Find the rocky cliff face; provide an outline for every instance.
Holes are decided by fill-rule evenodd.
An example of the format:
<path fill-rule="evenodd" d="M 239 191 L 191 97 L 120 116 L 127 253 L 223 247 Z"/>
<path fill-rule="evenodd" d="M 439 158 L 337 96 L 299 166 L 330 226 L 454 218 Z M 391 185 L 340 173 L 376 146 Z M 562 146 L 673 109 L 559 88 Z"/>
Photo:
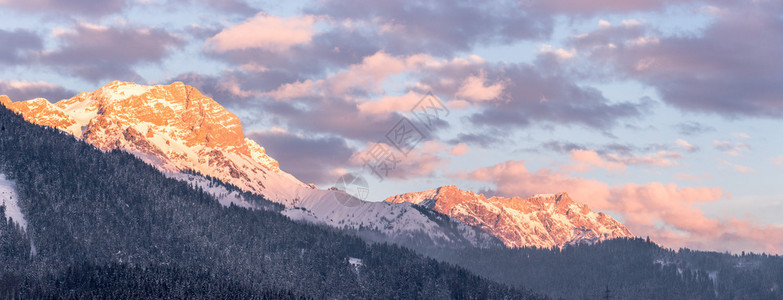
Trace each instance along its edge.
<path fill-rule="evenodd" d="M 597 241 L 621 237 L 632 237 L 631 232 L 623 225 L 606 214 L 593 212 L 585 205 L 574 202 L 566 193 L 542 195 L 538 195 L 525 199 L 517 197 L 511 198 L 495 197 L 487 198 L 483 195 L 461 190 L 451 185 L 427 191 L 402 194 L 386 199 L 386 202 L 397 203 L 409 202 L 420 205 L 460 220 L 467 224 L 480 228 L 498 238 L 508 247 L 522 247 L 526 246 L 551 247 L 579 243 L 593 243 Z"/>
<path fill-rule="evenodd" d="M 280 169 L 277 161 L 267 155 L 264 148 L 244 136 L 239 118 L 212 99 L 203 95 L 196 89 L 179 82 L 169 85 L 147 86 L 115 81 L 93 92 L 80 94 L 72 98 L 53 103 L 41 98 L 14 103 L 6 97 L 0 99 L 1 104 L 23 115 L 25 119 L 33 123 L 58 128 L 86 141 L 103 150 L 122 149 L 135 154 L 152 165 L 169 172 L 192 170 L 217 178 L 251 192 L 261 194 L 274 201 L 293 206 L 298 200 L 302 189 L 309 189 L 306 185 Z"/>

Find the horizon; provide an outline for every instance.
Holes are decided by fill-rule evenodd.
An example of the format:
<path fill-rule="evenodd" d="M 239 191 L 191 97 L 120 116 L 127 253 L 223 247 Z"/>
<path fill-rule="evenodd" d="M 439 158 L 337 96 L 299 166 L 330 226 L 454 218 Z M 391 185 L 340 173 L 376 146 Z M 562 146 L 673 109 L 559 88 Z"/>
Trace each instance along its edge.
<path fill-rule="evenodd" d="M 665 247 L 714 251 L 783 253 L 783 188 L 777 176 L 783 169 L 783 143 L 778 129 L 783 118 L 783 60 L 777 58 L 783 51 L 783 4 L 771 0 L 744 3 L 695 1 L 606 1 L 585 5 L 569 1 L 470 3 L 452 6 L 448 0 L 390 8 L 379 2 L 307 1 L 285 4 L 233 1 L 80 1 L 64 6 L 16 1 L 0 2 L 0 39 L 8 49 L 0 50 L 0 93 L 15 102 L 44 97 L 53 103 L 119 80 L 151 86 L 179 81 L 196 88 L 241 118 L 245 136 L 261 145 L 283 170 L 324 190 L 335 185 L 343 174 L 360 174 L 368 183 L 367 201 L 382 201 L 391 196 L 449 185 L 489 196 L 528 198 L 536 194 L 567 193 L 574 201 L 614 217 L 639 237 L 647 236 Z M 373 170 L 367 160 L 381 155 L 395 165 Z M 411 140 L 395 140 L 395 136 L 410 131 L 419 134 Z M 175 11 L 167 4 L 183 4 Z"/>

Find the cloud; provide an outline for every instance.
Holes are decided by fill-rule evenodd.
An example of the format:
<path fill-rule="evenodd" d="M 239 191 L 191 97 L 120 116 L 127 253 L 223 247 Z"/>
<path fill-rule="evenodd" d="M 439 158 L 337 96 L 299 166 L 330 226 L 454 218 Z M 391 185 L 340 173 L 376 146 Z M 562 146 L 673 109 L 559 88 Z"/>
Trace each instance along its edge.
<path fill-rule="evenodd" d="M 736 171 L 740 173 L 754 173 L 756 169 L 739 164 L 735 164 L 725 160 L 719 159 L 718 162 L 723 165 L 730 167 Z"/>
<path fill-rule="evenodd" d="M 576 50 L 572 48 L 571 50 L 559 49 L 555 48 L 551 45 L 545 44 L 541 46 L 540 51 L 541 53 L 551 55 L 559 59 L 568 59 L 573 58 L 576 54 Z"/>
<path fill-rule="evenodd" d="M 357 106 L 360 112 L 366 114 L 386 114 L 394 112 L 408 112 L 420 101 L 424 95 L 411 91 L 402 96 L 388 96 L 375 101 L 362 102 Z"/>
<path fill-rule="evenodd" d="M 689 136 L 693 136 L 700 135 L 704 133 L 711 132 L 716 130 L 715 128 L 701 123 L 692 121 L 687 122 L 679 123 L 673 126 L 680 134 Z"/>
<path fill-rule="evenodd" d="M 477 75 L 472 75 L 466 78 L 455 95 L 455 97 L 476 101 L 487 101 L 496 99 L 501 96 L 505 84 L 502 82 L 497 82 L 488 86 L 486 73 L 482 71 Z"/>
<path fill-rule="evenodd" d="M 491 101 L 491 105 L 483 105 L 467 118 L 474 126 L 499 128 L 506 131 L 516 128 L 524 128 L 533 125 L 581 125 L 598 129 L 607 130 L 615 126 L 620 119 L 641 116 L 648 108 L 650 104 L 646 100 L 638 103 L 630 102 L 608 101 L 597 89 L 577 84 L 570 75 L 541 66 L 518 63 L 499 63 L 493 64 L 477 61 L 464 64 L 454 63 L 431 68 L 421 79 L 421 84 L 432 88 L 433 93 L 444 94 L 456 94 L 464 86 L 461 81 L 447 80 L 454 78 L 464 78 L 485 72 L 487 78 L 496 78 L 503 83 L 503 101 Z M 499 86 L 492 91 L 499 91 Z M 548 101 L 540 101 L 544 97 Z"/>
<path fill-rule="evenodd" d="M 263 70 L 263 72 L 243 72 L 250 77 L 266 73 L 272 73 L 286 80 L 277 84 L 309 80 L 317 81 L 316 77 L 325 77 L 330 71 L 341 70 L 351 65 L 361 64 L 364 58 L 383 51 L 372 35 L 367 35 L 360 32 L 354 32 L 338 26 L 332 27 L 324 25 L 323 29 L 313 34 L 308 42 L 288 44 L 286 51 L 277 51 L 277 48 L 285 45 L 262 47 L 238 48 L 228 51 L 216 51 L 214 48 L 205 52 L 208 56 L 236 66 L 255 66 L 257 70 Z M 266 85 L 266 82 L 254 81 L 250 78 L 247 82 L 254 82 L 259 85 Z"/>
<path fill-rule="evenodd" d="M 783 243 L 781 239 L 771 239 L 762 235 L 783 236 L 783 228 L 757 224 L 732 218 L 728 219 L 720 219 L 708 217 L 698 208 L 701 204 L 715 202 L 722 198 L 724 193 L 720 188 L 700 187 L 678 187 L 677 185 L 654 182 L 646 184 L 628 184 L 613 186 L 595 180 L 573 177 L 546 169 L 542 169 L 532 172 L 526 168 L 523 161 L 506 161 L 493 166 L 480 168 L 470 172 L 458 174 L 458 177 L 494 183 L 498 194 L 505 197 L 526 196 L 540 193 L 567 192 L 578 202 L 587 204 L 594 209 L 613 211 L 621 215 L 625 225 L 634 233 L 641 236 L 648 235 L 658 242 L 668 247 L 688 247 L 700 249 L 741 251 L 745 250 L 779 252 Z"/>
<path fill-rule="evenodd" d="M 678 160 L 682 158 L 682 155 L 678 153 L 662 150 L 647 154 L 636 154 L 630 151 L 612 152 L 604 150 L 601 154 L 593 150 L 577 149 L 572 149 L 570 152 L 571 163 L 563 167 L 564 170 L 579 172 L 586 172 L 592 170 L 593 167 L 601 168 L 612 171 L 622 171 L 626 169 L 628 165 L 643 165 L 659 167 L 670 167 L 676 165 Z"/>
<path fill-rule="evenodd" d="M 386 96 L 388 83 L 396 76 L 408 76 L 415 77 L 430 73 L 434 69 L 457 65 L 473 64 L 481 60 L 475 57 L 446 59 L 436 59 L 428 55 L 415 54 L 404 56 L 394 56 L 381 50 L 365 57 L 358 63 L 349 65 L 318 79 L 300 79 L 283 83 L 271 88 L 270 81 L 275 79 L 263 80 L 253 77 L 262 74 L 274 74 L 274 70 L 259 72 L 235 72 L 231 78 L 246 91 L 255 91 L 262 101 L 254 101 L 250 96 L 247 103 L 239 101 L 235 104 L 243 104 L 243 109 L 256 109 L 291 129 L 340 136 L 362 142 L 373 142 L 384 138 L 384 134 L 393 128 L 396 122 L 405 116 L 415 120 L 414 115 L 410 112 L 426 93 L 423 88 L 414 84 L 409 88 L 407 93 L 401 96 Z M 429 137 L 435 137 L 440 130 L 449 127 L 448 121 L 443 117 L 435 121 L 436 124 L 425 133 Z M 263 82 L 267 86 L 257 86 Z"/>
<path fill-rule="evenodd" d="M 75 75 L 92 81 L 109 80 L 132 80 L 139 77 L 133 70 L 134 66 L 140 63 L 149 63 L 158 62 L 170 53 L 169 51 L 182 45 L 181 39 L 161 29 L 121 27 L 109 27 L 85 23 L 79 23 L 70 30 L 59 33 L 57 37 L 60 41 L 61 47 L 51 52 L 46 52 L 41 55 L 42 63 L 58 66 L 66 73 Z"/>
<path fill-rule="evenodd" d="M 680 180 L 686 180 L 693 181 L 697 182 L 700 181 L 700 178 L 696 176 L 689 174 L 681 173 L 679 173 L 675 175 L 675 179 Z"/>
<path fill-rule="evenodd" d="M 568 153 L 574 150 L 581 150 L 586 149 L 586 146 L 578 144 L 572 142 L 554 141 L 549 141 L 544 143 L 539 147 L 547 150 L 555 152 L 564 153 Z"/>
<path fill-rule="evenodd" d="M 90 16 L 102 16 L 119 12 L 126 6 L 126 0 L 77 0 L 69 1 L 47 0 L 36 0 L 32 1 L 26 0 L 0 0 L 0 6 L 5 6 L 16 9 L 33 12 L 73 13 Z"/>
<path fill-rule="evenodd" d="M 783 166 L 783 155 L 782 155 L 775 157 L 770 160 L 776 165 L 779 166 Z"/>
<path fill-rule="evenodd" d="M 627 13 L 637 11 L 647 11 L 661 9 L 667 4 L 686 3 L 690 0 L 600 0 L 587 2 L 576 0 L 547 0 L 534 2 L 534 3 L 539 6 L 539 10 L 554 14 L 579 15 L 592 15 L 598 13 Z M 604 23 L 609 24 L 609 22 L 602 20 Z"/>
<path fill-rule="evenodd" d="M 589 59 L 602 65 L 609 65 L 619 77 L 635 79 L 656 89 L 663 101 L 682 110 L 713 113 L 730 118 L 754 116 L 783 118 L 783 85 L 778 84 L 783 78 L 783 60 L 770 59 L 783 52 L 783 19 L 778 16 L 783 9 L 778 1 L 756 1 L 751 3 L 735 4 L 724 3 L 725 12 L 714 16 L 712 21 L 698 34 L 681 34 L 665 36 L 649 24 L 618 28 L 602 28 L 571 40 L 571 45 L 590 53 Z"/>
<path fill-rule="evenodd" d="M 554 152 L 569 154 L 572 163 L 563 166 L 564 170 L 579 172 L 586 172 L 591 170 L 595 167 L 616 171 L 624 171 L 628 165 L 641 165 L 657 167 L 675 167 L 684 156 L 675 150 L 682 150 L 684 145 L 677 141 L 671 144 L 665 144 L 653 143 L 641 146 L 626 144 L 612 143 L 598 146 L 559 141 L 548 141 L 535 148 L 525 150 L 535 152 L 539 149 L 543 149 Z M 695 151 L 697 147 L 691 146 L 683 150 Z"/>
<path fill-rule="evenodd" d="M 238 25 L 224 29 L 220 32 L 206 41 L 207 46 L 212 50 L 222 52 L 234 50 L 242 50 L 256 48 L 278 52 L 287 50 L 295 45 L 308 43 L 312 40 L 316 19 L 313 15 L 308 15 L 286 18 L 268 15 L 264 12 L 262 12 Z"/>
<path fill-rule="evenodd" d="M 12 31 L 8 31 L 0 29 L 0 45 L 4 45 L 0 49 L 0 63 L 13 64 L 22 64 L 27 62 L 30 58 L 30 56 L 41 50 L 43 46 L 43 41 L 38 35 L 31 31 L 19 29 Z"/>
<path fill-rule="evenodd" d="M 520 40 L 541 38 L 551 35 L 553 23 L 551 16 L 532 11 L 522 3 L 513 1 L 491 2 L 462 1 L 458 3 L 448 0 L 440 0 L 423 2 L 411 1 L 390 2 L 373 0 L 369 1 L 361 0 L 339 1 L 321 1 L 319 6 L 309 10 L 310 13 L 328 15 L 336 21 L 348 21 L 361 24 L 364 28 L 370 27 L 376 34 L 375 40 L 380 44 L 381 48 L 394 54 L 402 54 L 424 52 L 436 55 L 450 55 L 460 51 L 467 51 L 477 44 L 502 44 Z"/>
<path fill-rule="evenodd" d="M 674 142 L 677 146 L 678 147 L 689 152 L 693 152 L 698 151 L 699 148 L 690 144 L 689 142 L 683 139 L 678 139 Z"/>
<path fill-rule="evenodd" d="M 299 99 L 295 101 L 279 101 L 262 103 L 259 110 L 271 115 L 271 119 L 292 128 L 304 131 L 325 134 L 339 135 L 344 138 L 360 141 L 373 141 L 382 140 L 387 132 L 392 129 L 402 116 L 398 114 L 378 115 L 370 115 L 364 114 L 359 111 L 355 102 L 349 101 L 342 97 L 329 95 L 329 96 L 317 96 Z"/>
<path fill-rule="evenodd" d="M 746 152 L 750 151 L 750 147 L 748 144 L 741 142 L 737 142 L 725 141 L 713 140 L 713 146 L 714 148 L 723 152 L 731 156 L 742 156 Z"/>
<path fill-rule="evenodd" d="M 22 101 L 37 98 L 44 98 L 53 103 L 62 99 L 70 98 L 76 95 L 77 93 L 59 86 L 41 81 L 34 82 L 30 81 L 6 81 L 0 80 L 0 95 L 6 95 L 13 101 Z"/>
<path fill-rule="evenodd" d="M 164 84 L 170 82 L 183 82 L 198 89 L 201 93 L 217 101 L 223 106 L 230 107 L 244 102 L 250 99 L 248 92 L 241 90 L 241 86 L 235 73 L 226 73 L 219 77 L 215 76 L 202 75 L 194 73 L 186 73 L 170 78 L 159 84 Z"/>
<path fill-rule="evenodd" d="M 382 50 L 362 58 L 359 62 L 347 66 L 320 79 L 306 79 L 283 83 L 271 90 L 263 92 L 264 95 L 278 100 L 286 100 L 319 96 L 326 96 L 341 97 L 354 102 L 353 97 L 358 96 L 365 98 L 372 94 L 383 92 L 383 85 L 394 75 L 420 72 L 425 65 L 431 63 L 442 63 L 427 55 L 392 56 Z M 408 98 L 419 95 L 411 91 L 406 96 L 394 98 L 384 99 L 362 105 L 361 110 L 370 113 L 378 113 L 389 112 L 389 105 L 397 106 L 397 100 L 403 99 L 407 102 Z M 265 69 L 259 73 L 272 73 L 272 70 Z M 407 110 L 413 107 L 416 103 L 411 103 Z"/>
<path fill-rule="evenodd" d="M 380 51 L 372 55 L 364 57 L 361 63 L 352 65 L 343 71 L 328 77 L 325 81 L 325 86 L 331 94 L 340 94 L 349 93 L 356 89 L 360 89 L 368 91 L 377 91 L 384 82 L 392 75 L 404 72 L 414 72 L 424 64 L 433 59 L 426 55 L 412 55 L 404 57 L 397 57 L 390 55 L 383 51 Z"/>
<path fill-rule="evenodd" d="M 292 174 L 299 179 L 307 183 L 324 184 L 332 184 L 337 178 L 333 176 L 335 169 L 348 167 L 349 160 L 354 151 L 344 140 L 336 137 L 316 137 L 294 134 L 276 129 L 275 131 L 254 131 L 247 134 L 248 138 L 252 139 L 265 148 L 268 155 L 278 160 L 281 169 Z"/>
<path fill-rule="evenodd" d="M 734 133 L 733 132 L 732 137 L 739 139 L 750 139 L 750 135 L 749 135 L 746 133 Z"/>
<path fill-rule="evenodd" d="M 385 142 L 373 143 L 367 143 L 364 150 L 356 152 L 350 159 L 351 163 L 355 166 L 363 167 L 365 171 L 380 180 L 390 179 L 399 180 L 405 180 L 413 178 L 429 178 L 435 176 L 437 171 L 442 171 L 445 165 L 449 160 L 443 158 L 439 155 L 447 150 L 445 145 L 435 141 L 424 141 L 411 150 L 407 155 L 400 152 L 393 146 Z"/>
<path fill-rule="evenodd" d="M 682 158 L 681 154 L 675 152 L 665 151 L 664 150 L 644 155 L 627 154 L 621 155 L 610 153 L 606 155 L 610 160 L 624 164 L 647 165 L 661 167 L 670 167 L 676 165 L 678 160 Z"/>
<path fill-rule="evenodd" d="M 570 157 L 573 163 L 565 167 L 565 169 L 580 172 L 585 172 L 590 171 L 593 167 L 597 167 L 613 171 L 620 171 L 625 170 L 627 166 L 622 163 L 611 161 L 607 161 L 601 158 L 597 152 L 590 150 L 572 149 Z"/>
<path fill-rule="evenodd" d="M 253 8 L 244 1 L 242 0 L 176 0 L 178 5 L 186 5 L 203 4 L 212 9 L 216 9 L 223 12 L 235 13 L 243 15 L 250 15 L 254 14 L 258 10 Z"/>
<path fill-rule="evenodd" d="M 474 145 L 486 148 L 492 145 L 510 142 L 500 137 L 506 137 L 502 133 L 496 130 L 488 130 L 484 132 L 466 133 L 459 133 L 456 138 L 448 141 L 451 144 L 455 144 L 464 143 L 470 145 Z"/>
<path fill-rule="evenodd" d="M 458 144 L 452 147 L 450 151 L 450 154 L 457 156 L 461 156 L 466 154 L 470 149 L 471 148 L 464 143 L 458 143 Z"/>
<path fill-rule="evenodd" d="M 382 16 L 370 17 L 371 13 L 362 13 L 354 16 L 352 12 L 334 11 L 319 30 L 307 35 L 309 41 L 283 45 L 285 52 L 268 47 L 227 47 L 233 50 L 208 54 L 234 65 L 253 67 L 231 72 L 241 90 L 253 92 L 278 101 L 256 104 L 266 113 L 275 114 L 291 128 L 339 135 L 363 141 L 375 140 L 368 131 L 383 132 L 385 126 L 413 101 L 414 96 L 431 91 L 436 95 L 456 95 L 460 100 L 444 99 L 452 108 L 471 109 L 467 120 L 482 131 L 493 129 L 506 131 L 538 124 L 545 126 L 556 124 L 582 125 L 603 130 L 611 129 L 619 119 L 641 116 L 648 106 L 647 102 L 622 102 L 608 100 L 596 89 L 578 84 L 568 74 L 541 66 L 510 63 L 491 64 L 477 56 L 442 58 L 437 56 L 437 51 L 416 47 L 401 51 L 384 43 L 385 39 L 399 34 L 401 19 L 387 20 Z M 387 95 L 390 83 L 403 76 L 408 80 L 402 88 L 405 94 Z M 305 12 L 314 15 L 332 12 L 329 7 L 346 5 L 342 3 L 325 2 L 322 7 Z M 371 123 L 365 127 L 348 129 L 347 121 L 335 121 L 347 119 Z M 350 6 L 350 11 L 367 9 L 374 12 L 378 8 L 363 2 Z M 452 13 L 452 3 L 433 3 L 450 7 L 441 14 Z M 399 13 L 382 10 L 378 14 L 394 14 Z M 252 24 L 257 16 L 242 23 Z M 277 78 L 267 78 L 265 74 L 275 74 Z M 363 115 L 361 119 L 354 118 L 357 112 Z M 272 81 L 280 83 L 269 89 Z M 548 101 L 541 103 L 542 94 Z"/>

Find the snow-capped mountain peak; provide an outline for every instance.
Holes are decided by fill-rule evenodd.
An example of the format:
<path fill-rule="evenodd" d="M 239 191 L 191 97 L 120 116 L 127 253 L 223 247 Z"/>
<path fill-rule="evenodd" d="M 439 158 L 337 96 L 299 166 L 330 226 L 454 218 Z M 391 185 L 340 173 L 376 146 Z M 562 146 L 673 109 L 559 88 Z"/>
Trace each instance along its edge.
<path fill-rule="evenodd" d="M 593 212 L 587 206 L 573 201 L 567 193 L 549 194 L 541 194 L 526 198 L 485 197 L 484 195 L 462 190 L 453 185 L 449 185 L 425 191 L 403 194 L 388 198 L 385 202 L 398 203 L 408 202 L 417 204 L 460 220 L 469 225 L 481 228 L 498 238 L 508 247 L 534 246 L 539 247 L 552 247 L 584 242 L 589 243 L 607 239 L 633 236 L 627 228 L 606 214 Z"/>
<path fill-rule="evenodd" d="M 23 115 L 25 119 L 33 123 L 58 128 L 90 143 L 103 150 L 121 149 L 131 152 L 147 162 L 167 172 L 176 172 L 191 170 L 214 177 L 248 191 L 261 194 L 271 200 L 293 206 L 300 196 L 301 190 L 310 188 L 279 168 L 279 163 L 265 153 L 265 149 L 252 140 L 245 138 L 239 118 L 193 87 L 177 82 L 167 85 L 146 86 L 128 82 L 114 81 L 92 92 L 84 92 L 72 98 L 51 103 L 44 98 L 12 103 L 7 97 L 0 99 L 1 104 Z"/>

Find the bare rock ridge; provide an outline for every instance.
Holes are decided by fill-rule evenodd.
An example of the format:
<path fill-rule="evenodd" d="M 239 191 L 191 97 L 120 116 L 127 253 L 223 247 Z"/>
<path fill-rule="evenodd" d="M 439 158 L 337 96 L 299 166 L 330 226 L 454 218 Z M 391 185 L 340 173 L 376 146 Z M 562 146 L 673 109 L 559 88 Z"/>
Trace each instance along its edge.
<path fill-rule="evenodd" d="M 261 194 L 271 200 L 288 205 L 295 205 L 301 190 L 309 188 L 291 175 L 280 170 L 278 162 L 266 154 L 264 148 L 244 136 L 239 118 L 212 99 L 203 95 L 196 89 L 177 81 L 169 85 L 147 86 L 115 81 L 89 93 L 85 92 L 72 98 L 53 103 L 41 98 L 18 102 L 13 102 L 4 96 L 0 99 L 0 103 L 23 116 L 29 122 L 61 129 L 106 151 L 119 148 L 133 153 L 152 165 L 169 172 L 192 170 L 217 178 L 251 192 Z"/>
<path fill-rule="evenodd" d="M 633 236 L 625 226 L 606 214 L 593 212 L 585 205 L 574 202 L 566 193 L 539 195 L 524 199 L 517 197 L 510 198 L 498 197 L 487 198 L 483 195 L 461 190 L 451 184 L 431 190 L 403 194 L 388 198 L 385 202 L 396 203 L 409 202 L 423 206 L 457 219 L 469 225 L 480 228 L 498 238 L 508 247 L 522 247 L 526 246 L 551 247 L 580 243 L 592 243 L 608 239 Z"/>

